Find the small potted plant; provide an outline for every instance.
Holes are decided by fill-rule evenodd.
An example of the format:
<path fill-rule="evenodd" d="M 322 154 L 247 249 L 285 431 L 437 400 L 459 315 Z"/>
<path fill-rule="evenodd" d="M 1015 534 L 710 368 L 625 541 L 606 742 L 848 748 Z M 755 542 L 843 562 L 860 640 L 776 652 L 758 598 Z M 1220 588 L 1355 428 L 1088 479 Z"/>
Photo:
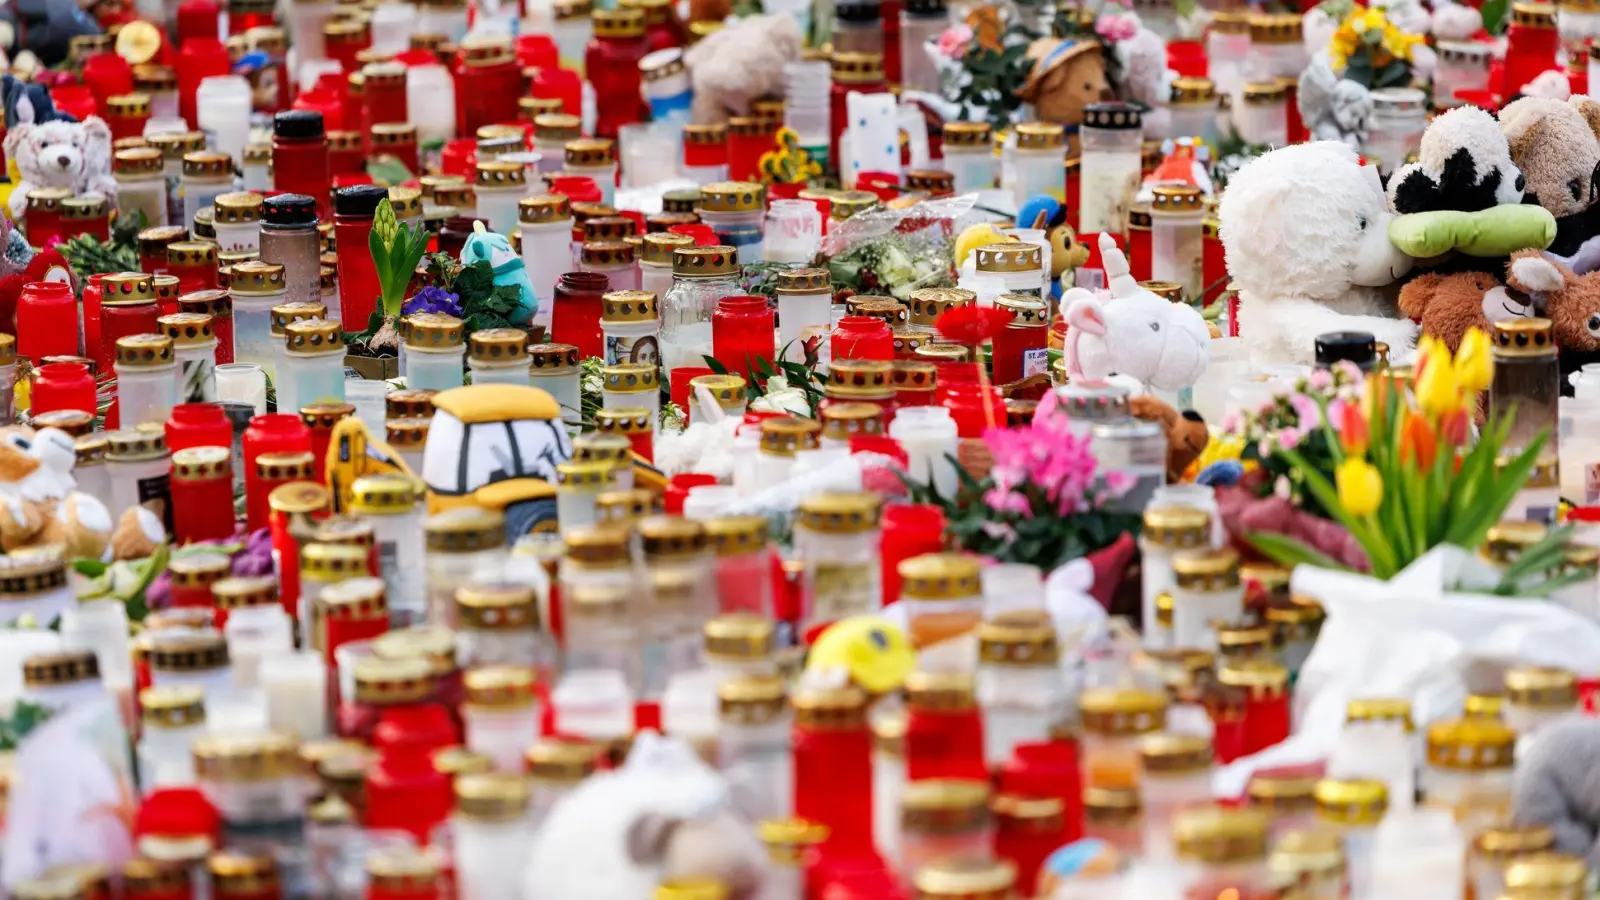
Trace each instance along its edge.
<path fill-rule="evenodd" d="M 369 236 L 369 246 L 380 285 L 380 308 L 374 312 L 366 330 L 346 334 L 347 354 L 345 363 L 366 378 L 383 380 L 398 377 L 399 334 L 397 325 L 407 293 L 432 235 L 420 225 L 409 226 L 398 221 L 388 199 L 382 199 L 375 212 L 373 228 Z"/>

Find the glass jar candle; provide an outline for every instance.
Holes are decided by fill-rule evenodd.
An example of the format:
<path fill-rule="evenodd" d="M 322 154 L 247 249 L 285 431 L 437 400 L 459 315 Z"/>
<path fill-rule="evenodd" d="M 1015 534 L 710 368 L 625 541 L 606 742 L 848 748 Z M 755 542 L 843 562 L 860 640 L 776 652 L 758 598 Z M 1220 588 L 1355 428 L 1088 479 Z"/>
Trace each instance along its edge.
<path fill-rule="evenodd" d="M 528 386 L 529 382 L 528 332 L 515 328 L 482 329 L 469 335 L 468 364 L 473 384 L 510 384 Z"/>
<path fill-rule="evenodd" d="M 1519 739 L 1519 754 L 1525 751 L 1529 739 L 1535 737 L 1540 730 L 1554 721 L 1575 711 L 1579 703 L 1578 677 L 1569 670 L 1554 667 L 1520 666 L 1506 670 L 1504 678 L 1506 700 L 1503 713 L 1506 724 L 1517 732 Z"/>
<path fill-rule="evenodd" d="M 438 391 L 461 386 L 464 379 L 464 337 L 462 320 L 456 317 L 438 313 L 420 313 L 408 317 L 408 327 L 402 339 L 407 355 L 407 386 L 415 388 Z"/>
<path fill-rule="evenodd" d="M 377 275 L 376 264 L 372 254 L 357 251 L 338 254 L 337 264 L 341 305 L 340 322 L 366 323 L 377 307 L 381 287 Z M 334 197 L 334 225 L 338 245 L 348 248 L 367 248 L 377 208 L 388 197 L 387 189 L 373 185 L 358 185 L 339 188 Z M 318 267 L 318 294 L 320 298 L 320 257 Z"/>
<path fill-rule="evenodd" d="M 1377 827 L 1388 809 L 1388 788 L 1382 780 L 1325 778 L 1318 782 L 1315 791 L 1318 824 L 1341 834 L 1351 896 L 1370 896 L 1374 886 L 1373 859 Z"/>
<path fill-rule="evenodd" d="M 1252 52 L 1250 22 L 1250 12 L 1229 10 L 1221 16 L 1215 17 L 1207 30 L 1205 54 L 1208 65 L 1207 76 L 1215 84 L 1218 95 L 1233 97 L 1242 87 L 1248 75 Z"/>
<path fill-rule="evenodd" d="M 1174 505 L 1153 507 L 1146 510 L 1143 517 L 1144 526 L 1139 539 L 1142 556 L 1141 572 L 1142 630 L 1145 646 L 1151 648 L 1182 646 L 1174 641 L 1170 623 L 1163 625 L 1158 610 L 1161 606 L 1160 598 L 1166 597 L 1168 606 L 1172 605 L 1172 592 L 1176 582 L 1171 561 L 1178 555 L 1202 552 L 1209 548 L 1210 519 L 1202 509 Z"/>
<path fill-rule="evenodd" d="M 831 32 L 833 46 L 836 52 L 884 53 L 885 27 L 880 4 L 874 0 L 850 0 L 834 5 Z"/>
<path fill-rule="evenodd" d="M 1420 89 L 1402 88 L 1381 88 L 1372 92 L 1372 112 L 1369 118 L 1367 136 L 1362 148 L 1363 154 L 1368 158 L 1375 160 L 1381 172 L 1387 176 L 1396 171 L 1418 147 L 1421 134 L 1426 126 L 1427 95 Z"/>
<path fill-rule="evenodd" d="M 1081 137 L 1079 220 L 1078 230 L 1082 233 L 1108 232 L 1117 233 L 1123 230 L 1126 212 L 1138 188 L 1141 174 L 1141 138 L 1142 116 L 1137 108 L 1123 103 L 1096 103 L 1085 108 Z"/>
<path fill-rule="evenodd" d="M 557 487 L 558 521 L 563 533 L 579 528 L 586 528 L 597 523 L 597 499 L 600 494 L 612 489 L 611 466 L 607 463 L 595 462 L 591 463 L 571 461 L 557 464 L 555 475 Z"/>
<path fill-rule="evenodd" d="M 907 783 L 901 800 L 898 868 L 902 874 L 902 880 L 909 883 L 912 875 L 931 865 L 960 862 L 970 864 L 992 859 L 993 823 L 990 809 L 991 789 L 985 781 L 953 779 L 926 779 Z"/>
<path fill-rule="evenodd" d="M 75 462 L 72 474 L 78 491 L 109 504 L 110 492 L 110 482 L 106 470 L 105 459 L 109 444 L 105 433 L 99 432 L 74 438 Z"/>
<path fill-rule="evenodd" d="M 616 144 L 614 140 L 603 138 L 578 138 L 567 142 L 562 149 L 563 159 L 562 172 L 567 175 L 591 178 L 599 189 L 601 196 L 600 202 L 608 206 L 614 203 L 617 174 Z"/>
<path fill-rule="evenodd" d="M 326 657 L 330 655 L 327 640 L 327 611 L 338 604 L 323 603 L 322 594 L 335 586 L 354 579 L 370 577 L 372 552 L 370 547 L 353 544 L 339 544 L 316 540 L 319 535 L 314 532 L 306 536 L 300 547 L 299 571 L 300 585 L 296 615 L 301 647 L 319 651 Z"/>
<path fill-rule="evenodd" d="M 804 565 L 803 630 L 808 633 L 815 628 L 850 616 L 868 613 L 881 607 L 878 544 L 879 534 L 878 525 L 881 501 L 876 495 L 865 493 L 823 493 L 810 496 L 801 501 L 795 529 L 795 548 Z"/>
<path fill-rule="evenodd" d="M 1241 99 L 1233 107 L 1233 121 L 1241 138 L 1253 145 L 1277 147 L 1286 145 L 1289 140 L 1289 90 L 1286 84 L 1276 81 L 1246 83 L 1242 89 Z"/>
<path fill-rule="evenodd" d="M 467 698 L 463 710 L 465 747 L 490 757 L 499 771 L 520 774 L 524 753 L 538 736 L 540 717 L 535 693 L 536 675 L 532 668 L 510 665 L 491 665 L 468 670 L 463 678 Z"/>
<path fill-rule="evenodd" d="M 611 288 L 607 276 L 597 272 L 566 272 L 557 279 L 551 313 L 551 333 L 554 338 L 575 347 L 580 358 L 604 357 L 603 333 L 600 324 L 603 305 L 603 294 Z M 616 244 L 627 252 L 632 250 L 624 244 Z"/>
<path fill-rule="evenodd" d="M 367 142 L 375 156 L 391 156 L 405 167 L 408 172 L 418 172 L 422 170 L 420 159 L 417 126 L 402 120 L 393 122 L 370 124 Z"/>
<path fill-rule="evenodd" d="M 298 409 L 321 403 L 343 403 L 345 398 L 344 343 L 338 322 L 313 318 L 293 322 L 287 325 L 285 352 L 277 371 L 277 394 L 286 404 L 285 408 Z"/>
<path fill-rule="evenodd" d="M 638 66 L 651 49 L 645 34 L 646 23 L 643 12 L 636 9 L 596 10 L 591 12 L 592 35 L 585 51 L 585 73 L 594 89 L 599 113 L 594 126 L 594 135 L 615 140 L 621 126 L 645 120 L 648 108 L 642 97 L 642 77 Z"/>
<path fill-rule="evenodd" d="M 101 280 L 102 292 L 100 326 L 103 359 L 115 360 L 117 341 L 125 337 L 153 334 L 159 331 L 159 313 L 152 277 L 139 273 L 106 274 Z M 71 290 L 65 285 L 53 286 L 43 283 L 34 283 L 26 286 L 17 306 L 18 352 L 38 362 L 43 356 L 76 354 L 76 349 L 51 347 L 48 341 L 40 348 L 38 338 L 52 334 L 60 336 L 64 323 L 55 320 L 54 307 L 64 295 L 67 302 L 71 302 Z M 36 314 L 36 310 L 53 310 L 43 314 Z M 75 327 L 71 335 L 76 342 Z"/>
<path fill-rule="evenodd" d="M 532 831 L 532 791 L 528 781 L 517 771 L 503 771 L 499 773 L 469 774 L 457 778 L 454 784 L 455 806 L 450 822 L 453 850 L 454 881 L 461 895 L 488 900 L 515 900 Z"/>
<path fill-rule="evenodd" d="M 785 684 L 777 675 L 742 675 L 724 682 L 718 687 L 718 764 L 732 788 L 741 798 L 741 810 L 756 819 L 782 819 L 791 815 L 794 802 L 794 774 L 790 744 L 792 725 Z"/>
<path fill-rule="evenodd" d="M 1020 610 L 1000 614 L 985 621 L 978 630 L 977 700 L 983 715 L 984 756 L 992 768 L 1009 762 L 1017 745 L 1048 741 L 1052 728 L 1068 719 L 1072 713 L 1066 684 L 1059 674 L 1059 649 L 1055 628 L 1045 613 Z"/>
<path fill-rule="evenodd" d="M 713 315 L 713 355 L 727 370 L 743 374 L 753 382 L 764 368 L 770 368 L 776 355 L 774 311 L 764 296 L 741 295 L 721 298 Z"/>
<path fill-rule="evenodd" d="M 566 552 L 558 569 L 565 628 L 566 656 L 564 666 L 568 672 L 579 669 L 610 670 L 623 673 L 636 693 L 641 671 L 637 652 L 642 648 L 645 624 L 635 616 L 643 608 L 637 577 L 630 561 L 630 533 L 612 526 L 586 526 L 565 532 Z"/>
<path fill-rule="evenodd" d="M 753 114 L 745 116 L 731 116 L 726 124 L 729 179 L 741 182 L 752 182 L 761 179 L 760 160 L 762 155 L 771 151 L 774 144 L 777 130 L 781 123 L 781 118 L 769 118 Z"/>
<path fill-rule="evenodd" d="M 660 387 L 657 367 L 652 363 L 623 363 L 605 366 L 601 369 L 603 405 L 608 409 L 641 408 L 647 410 L 652 422 L 660 415 Z"/>
<path fill-rule="evenodd" d="M 1016 129 L 1016 144 L 1012 153 L 1011 167 L 1015 179 L 1011 186 L 1014 199 L 1019 205 L 1036 196 L 1063 197 L 1064 187 L 1063 165 L 1066 152 L 1065 128 L 1058 123 L 1044 122 L 1020 123 Z"/>
<path fill-rule="evenodd" d="M 690 236 L 663 232 L 645 235 L 639 255 L 639 265 L 641 289 L 653 294 L 660 300 L 672 286 L 673 273 L 672 269 L 673 255 L 677 248 L 694 247 L 694 239 Z"/>
<path fill-rule="evenodd" d="M 424 539 L 422 525 L 424 511 L 419 505 L 421 498 L 415 479 L 399 474 L 379 474 L 360 477 L 351 486 L 352 499 L 351 513 L 363 517 L 372 524 L 378 563 L 378 570 L 383 578 L 388 614 L 397 628 L 426 622 L 427 606 L 425 592 Z"/>
<path fill-rule="evenodd" d="M 1215 137 L 1217 130 L 1218 102 L 1218 91 L 1211 78 L 1197 77 L 1180 77 L 1173 82 L 1173 99 L 1169 105 L 1170 123 L 1169 133 L 1165 137 L 1174 139 L 1187 137 L 1211 142 Z"/>
<path fill-rule="evenodd" d="M 647 462 L 653 460 L 655 418 L 651 415 L 651 409 L 644 407 L 616 407 L 601 409 L 595 413 L 595 426 L 600 433 L 622 435 L 630 441 L 633 452 Z"/>
<path fill-rule="evenodd" d="M 288 296 L 285 281 L 285 266 L 257 260 L 234 265 L 229 290 L 234 310 L 235 354 L 236 361 L 259 365 L 271 380 L 276 380 L 277 352 L 272 338 L 271 309 L 287 302 Z"/>
<path fill-rule="evenodd" d="M 524 167 L 519 163 L 480 158 L 475 167 L 476 216 L 485 222 L 489 230 L 507 236 L 517 229 L 519 218 L 519 203 L 526 191 Z"/>
<path fill-rule="evenodd" d="M 682 169 L 684 177 L 700 185 L 724 182 L 728 180 L 729 158 L 727 126 L 721 123 L 686 124 L 682 131 L 683 149 Z"/>
<path fill-rule="evenodd" d="M 703 523 L 714 555 L 715 579 L 718 598 L 717 607 L 724 614 L 740 612 L 763 616 L 774 616 L 770 553 L 768 547 L 768 524 L 763 516 L 727 516 L 711 518 Z M 709 648 L 712 634 L 708 629 L 707 638 Z"/>
<path fill-rule="evenodd" d="M 174 354 L 172 339 L 160 334 L 143 334 L 121 338 L 117 340 L 115 368 L 119 417 L 124 427 L 131 428 L 142 424 L 159 425 L 165 422 L 177 400 L 179 368 Z"/>
<path fill-rule="evenodd" d="M 164 435 L 157 427 L 114 431 L 109 437 L 106 470 L 111 483 L 109 509 L 115 521 L 128 509 L 155 501 L 162 505 L 153 507 L 167 510 L 163 515 L 170 522 L 170 498 L 168 457 Z"/>
<path fill-rule="evenodd" d="M 680 367 L 701 367 L 705 357 L 713 354 L 713 314 L 722 298 L 744 295 L 737 249 L 728 245 L 707 247 L 683 247 L 673 250 L 673 285 L 660 301 L 662 321 L 660 339 L 663 366 L 670 372 Z"/>
<path fill-rule="evenodd" d="M 1489 88 L 1490 68 L 1492 60 L 1492 49 L 1475 42 L 1440 41 L 1436 47 L 1437 61 L 1433 80 L 1432 101 L 1435 108 L 1447 109 L 1464 104 L 1463 94 L 1472 96 Z"/>
<path fill-rule="evenodd" d="M 1185 185 L 1158 185 L 1154 190 L 1150 213 L 1151 227 L 1151 276 L 1153 280 L 1182 285 L 1182 298 L 1200 298 L 1206 287 L 1203 266 L 1203 195 L 1199 188 Z M 1269 146 L 1284 146 L 1287 141 L 1282 141 Z"/>
<path fill-rule="evenodd" d="M 139 147 L 115 151 L 113 158 L 112 173 L 117 185 L 117 205 L 120 214 L 131 217 L 142 215 L 146 226 L 157 227 L 167 224 L 167 197 L 162 152 L 153 147 Z"/>
<path fill-rule="evenodd" d="M 987 122 L 953 121 L 944 123 L 942 131 L 942 165 L 954 178 L 953 190 L 958 195 L 987 189 L 993 186 L 995 178 L 995 162 L 992 130 Z"/>
<path fill-rule="evenodd" d="M 26 216 L 23 222 L 30 245 L 45 248 L 51 247 L 69 237 L 62 229 L 61 204 L 75 195 L 70 189 L 58 187 L 39 187 L 28 191 L 26 199 Z"/>
<path fill-rule="evenodd" d="M 754 465 L 752 489 L 758 492 L 782 485 L 793 476 L 800 454 L 813 454 L 819 449 L 821 426 L 814 420 L 790 416 L 779 416 L 763 419 L 759 424 L 760 439 Z"/>
<path fill-rule="evenodd" d="M 1218 647 L 1212 622 L 1230 622 L 1240 619 L 1244 613 L 1244 591 L 1239 575 L 1238 555 L 1227 549 L 1219 551 L 1198 552 L 1172 556 L 1170 562 L 1173 573 L 1172 596 L 1172 646 L 1214 650 Z"/>
<path fill-rule="evenodd" d="M 1140 736 L 1160 731 L 1165 727 L 1168 698 L 1164 692 L 1134 687 L 1112 686 L 1088 688 L 1079 695 L 1078 704 L 1082 733 L 1079 752 L 1085 788 L 1127 789 L 1137 786 L 1141 770 L 1138 742 Z"/>
<path fill-rule="evenodd" d="M 518 115 L 517 99 L 522 93 L 521 75 L 508 40 L 503 37 L 485 35 L 472 38 L 463 43 L 457 55 L 455 104 L 458 137 L 472 135 L 485 126 L 514 122 Z"/>
<path fill-rule="evenodd" d="M 1181 872 L 1182 898 L 1237 896 L 1242 899 L 1271 896 L 1274 886 L 1267 864 L 1268 817 L 1252 809 L 1203 806 L 1179 811 L 1173 818 L 1174 846 L 1177 858 L 1183 865 Z"/>
<path fill-rule="evenodd" d="M 807 347 L 821 341 L 830 330 L 832 313 L 832 288 L 831 277 L 825 268 L 802 268 L 780 271 L 776 277 L 777 317 L 779 329 L 778 347 L 784 361 L 804 362 Z"/>
<path fill-rule="evenodd" d="M 1198 735 L 1170 732 L 1145 735 L 1138 744 L 1141 761 L 1141 799 L 1143 811 L 1145 854 L 1154 859 L 1170 859 L 1173 846 L 1172 817 L 1181 810 L 1211 805 L 1214 801 L 1211 786 L 1213 753 L 1210 738 Z"/>
<path fill-rule="evenodd" d="M 176 279 L 178 292 L 184 293 L 215 288 L 218 264 L 217 245 L 207 241 L 175 241 L 167 246 L 168 257 L 166 271 L 160 278 L 172 277 Z M 175 301 L 177 294 L 173 294 L 171 298 Z"/>
<path fill-rule="evenodd" d="M 232 158 L 226 154 L 206 151 L 200 151 L 184 155 L 181 188 L 183 198 L 184 222 L 192 222 L 198 210 L 213 205 L 216 197 L 232 190 Z"/>
<path fill-rule="evenodd" d="M 578 115 L 561 112 L 547 112 L 535 116 L 532 142 L 534 150 L 542 155 L 538 169 L 548 177 L 559 174 L 564 163 L 566 143 L 581 138 L 582 120 Z"/>
<path fill-rule="evenodd" d="M 287 329 L 290 324 L 306 320 L 326 318 L 326 307 L 319 303 L 287 303 L 273 307 L 270 314 L 271 341 L 273 345 L 275 362 L 274 373 L 280 373 L 285 363 L 288 333 Z M 284 409 L 300 408 L 284 403 Z"/>
<path fill-rule="evenodd" d="M 268 142 L 251 142 L 244 147 L 241 169 L 243 191 L 269 194 L 273 188 L 272 165 L 272 145 Z"/>
<path fill-rule="evenodd" d="M 973 558 L 953 553 L 937 553 L 913 557 L 898 564 L 898 571 L 901 581 L 901 599 L 907 608 L 909 638 L 925 665 L 952 665 L 952 645 L 940 646 L 972 631 L 982 621 L 982 594 L 977 561 Z"/>
<path fill-rule="evenodd" d="M 319 302 L 321 298 L 321 281 L 320 242 L 315 198 L 302 194 L 278 194 L 263 201 L 263 217 L 260 229 L 260 261 L 281 266 L 285 274 L 283 281 L 287 294 L 281 302 Z"/>
<path fill-rule="evenodd" d="M 849 450 L 852 439 L 862 435 L 880 435 L 884 433 L 882 411 L 877 405 L 870 403 L 838 403 L 829 405 L 821 410 L 822 427 L 820 448 L 824 450 Z M 906 441 L 901 440 L 902 448 Z"/>
<path fill-rule="evenodd" d="M 942 406 L 921 406 L 897 411 L 889 426 L 889 435 L 900 443 L 907 456 L 906 474 L 912 481 L 932 487 L 942 496 L 953 496 L 959 485 L 958 471 L 952 459 L 957 452 L 958 442 L 957 427 L 948 409 Z"/>
<path fill-rule="evenodd" d="M 1375 698 L 1351 700 L 1347 706 L 1346 722 L 1330 754 L 1327 771 L 1331 777 L 1376 779 L 1387 785 L 1389 801 L 1396 809 L 1408 810 L 1413 806 L 1416 789 L 1416 763 L 1419 753 L 1413 735 L 1410 701 L 1402 698 Z"/>
<path fill-rule="evenodd" d="M 147 228 L 139 232 L 137 236 L 140 270 L 149 275 L 164 274 L 167 270 L 168 255 L 167 248 L 170 243 L 187 240 L 188 232 L 185 225 L 174 225 Z M 182 196 L 180 192 L 178 199 L 180 207 L 175 215 L 182 216 L 181 206 Z"/>
<path fill-rule="evenodd" d="M 235 733 L 210 734 L 195 742 L 192 750 L 198 786 L 219 814 L 225 831 L 236 835 L 270 833 L 287 828 L 297 832 L 304 813 L 303 779 L 292 736 L 269 733 Z M 224 894 L 219 883 L 215 896 L 220 899 Z M 216 866 L 219 858 L 212 856 L 212 866 Z M 262 877 L 271 877 L 270 867 Z"/>
<path fill-rule="evenodd" d="M 463 662 L 470 667 L 495 666 L 524 668 L 539 671 L 549 670 L 555 663 L 553 649 L 540 631 L 539 597 L 534 588 L 520 584 L 480 582 L 457 589 L 456 597 L 457 614 Z M 533 743 L 530 738 L 517 748 L 518 757 Z"/>
<path fill-rule="evenodd" d="M 604 336 L 605 362 L 608 366 L 623 363 L 648 365 L 653 368 L 660 362 L 659 332 L 660 324 L 656 294 L 641 290 L 625 290 L 606 293 L 602 299 L 601 327 Z M 634 405 L 626 402 L 619 405 Z"/>
<path fill-rule="evenodd" d="M 831 62 L 832 79 L 829 89 L 830 142 L 834 171 L 846 171 L 852 161 L 843 158 L 844 139 L 847 135 L 850 119 L 847 96 L 852 92 L 867 94 L 887 92 L 888 87 L 885 77 L 882 49 L 867 51 L 848 50 L 835 44 Z"/>
<path fill-rule="evenodd" d="M 563 422 L 577 423 L 581 417 L 579 353 L 577 348 L 569 344 L 544 343 L 530 346 L 528 352 L 530 363 L 529 373 L 530 383 L 548 393 L 561 406 Z"/>
<path fill-rule="evenodd" d="M 1109 507 L 1136 513 L 1148 505 L 1165 481 L 1165 436 L 1159 426 L 1135 418 L 1097 422 L 1091 429 L 1102 472 L 1118 471 L 1132 478 L 1132 489 L 1110 502 Z"/>
<path fill-rule="evenodd" d="M 517 204 L 521 251 L 530 283 L 538 300 L 539 313 L 536 317 L 548 325 L 550 305 L 553 301 L 555 284 L 559 276 L 570 268 L 570 235 L 572 224 L 570 205 L 566 196 L 558 194 L 537 194 L 520 198 Z"/>
<path fill-rule="evenodd" d="M 260 251 L 260 227 L 264 199 L 261 194 L 249 191 L 224 193 L 214 200 L 214 224 L 218 249 L 224 251 Z"/>
<path fill-rule="evenodd" d="M 194 685 L 144 689 L 139 696 L 142 727 L 136 748 L 140 784 L 148 791 L 161 787 L 193 785 L 195 781 L 195 766 L 191 748 L 206 734 L 204 692 Z M 189 887 L 185 877 L 184 889 Z"/>
<path fill-rule="evenodd" d="M 802 686 L 790 697 L 794 712 L 795 815 L 828 827 L 830 846 L 845 854 L 869 852 L 872 847 L 873 768 L 872 763 L 873 737 L 867 721 L 867 695 L 855 686 L 826 687 Z"/>
<path fill-rule="evenodd" d="M 60 210 L 62 233 L 68 235 L 85 234 L 102 241 L 108 240 L 111 208 L 108 200 L 102 195 L 71 197 L 61 201 Z"/>
<path fill-rule="evenodd" d="M 424 522 L 428 622 L 453 627 L 456 620 L 456 591 L 474 580 L 485 581 L 498 580 L 503 569 L 505 556 L 504 517 L 498 513 L 473 507 L 463 507 L 431 515 Z"/>
<path fill-rule="evenodd" d="M 1555 835 L 1548 827 L 1499 825 L 1482 830 L 1473 839 L 1468 862 L 1469 889 L 1475 897 L 1500 897 L 1505 893 L 1507 872 L 1511 865 L 1521 860 L 1547 853 L 1554 848 Z"/>
<path fill-rule="evenodd" d="M 635 257 L 635 248 L 630 244 L 620 241 L 584 242 L 581 252 L 581 271 L 605 276 L 608 290 L 627 291 L 639 290 L 639 272 Z"/>
<path fill-rule="evenodd" d="M 218 342 L 212 328 L 211 317 L 205 314 L 179 312 L 169 316 L 162 316 L 158 321 L 164 335 L 172 341 L 177 366 L 178 398 L 175 402 L 214 402 L 218 399 L 216 385 L 216 350 Z"/>
<path fill-rule="evenodd" d="M 1038 245 L 1016 241 L 984 245 L 975 250 L 972 257 L 977 273 L 994 277 L 999 281 L 1005 293 L 1039 297 L 1043 294 L 1046 276 L 1043 253 Z M 992 302 L 996 298 L 992 296 L 987 299 Z"/>
<path fill-rule="evenodd" d="M 1511 416 L 1511 424 L 1503 453 L 1521 453 L 1540 434 L 1544 434 L 1543 453 L 1558 454 L 1558 402 L 1560 374 L 1549 320 L 1537 318 L 1519 318 L 1494 324 L 1492 337 L 1495 369 L 1489 390 L 1488 408 L 1491 416 Z"/>

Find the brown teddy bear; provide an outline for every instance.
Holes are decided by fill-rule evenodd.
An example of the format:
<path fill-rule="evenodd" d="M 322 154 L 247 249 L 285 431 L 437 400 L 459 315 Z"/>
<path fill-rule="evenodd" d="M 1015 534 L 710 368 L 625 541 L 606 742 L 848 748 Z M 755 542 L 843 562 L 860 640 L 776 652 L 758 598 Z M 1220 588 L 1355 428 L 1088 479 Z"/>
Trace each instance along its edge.
<path fill-rule="evenodd" d="M 1172 483 L 1180 482 L 1191 464 L 1201 456 L 1211 441 L 1209 430 L 1199 414 L 1191 410 L 1181 412 L 1155 396 L 1146 394 L 1129 398 L 1129 413 L 1136 418 L 1155 422 L 1161 426 L 1167 438 L 1167 482 Z"/>
<path fill-rule="evenodd" d="M 1556 238 L 1547 250 L 1565 259 L 1575 256 L 1587 241 L 1600 233 L 1592 208 L 1600 198 L 1600 102 L 1581 94 L 1564 101 L 1538 97 L 1524 97 L 1504 106 L 1499 115 L 1500 126 L 1509 144 L 1512 161 L 1526 178 L 1525 202 L 1536 202 L 1554 216 L 1557 224 Z M 1576 265 L 1580 273 L 1593 266 Z"/>
<path fill-rule="evenodd" d="M 1564 265 L 1552 261 L 1533 249 L 1515 253 L 1508 268 L 1507 284 L 1514 290 L 1533 296 L 1544 317 L 1551 321 L 1553 338 L 1563 352 L 1591 353 L 1600 350 L 1600 272 L 1577 276 Z"/>
<path fill-rule="evenodd" d="M 1423 333 L 1439 339 L 1454 353 L 1469 330 L 1475 327 L 1488 332 L 1492 321 L 1533 314 L 1526 306 L 1527 298 L 1507 289 L 1495 275 L 1479 271 L 1444 273 L 1426 273 L 1413 277 L 1400 291 L 1398 305 L 1402 314 L 1418 322 Z"/>
<path fill-rule="evenodd" d="M 28 547 L 58 546 L 70 558 L 106 559 L 110 549 L 117 560 L 147 557 L 166 537 L 158 515 L 139 506 L 128 510 L 115 523 L 101 499 L 76 491 L 71 472 L 77 457 L 72 437 L 52 427 L 35 431 L 23 426 L 0 427 L 0 549 L 9 554 Z"/>
<path fill-rule="evenodd" d="M 1095 40 L 1042 38 L 1031 44 L 1026 54 L 1035 61 L 1026 82 L 1016 90 L 1017 97 L 1035 106 L 1039 120 L 1070 125 L 1082 125 L 1085 106 L 1114 99 L 1114 94 L 1105 70 L 1105 61 L 1101 45 Z"/>

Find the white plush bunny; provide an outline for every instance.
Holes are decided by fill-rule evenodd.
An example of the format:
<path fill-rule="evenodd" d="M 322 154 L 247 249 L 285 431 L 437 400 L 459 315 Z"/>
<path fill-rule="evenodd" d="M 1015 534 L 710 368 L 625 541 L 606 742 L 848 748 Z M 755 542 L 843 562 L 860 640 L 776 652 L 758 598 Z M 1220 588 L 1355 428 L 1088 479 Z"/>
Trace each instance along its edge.
<path fill-rule="evenodd" d="M 1165 391 L 1177 391 L 1194 385 L 1209 363 L 1210 332 L 1200 314 L 1188 305 L 1171 303 L 1143 288 L 1132 278 L 1126 258 L 1109 235 L 1102 234 L 1099 239 L 1109 290 L 1099 293 L 1076 287 L 1063 296 L 1069 330 L 1064 349 L 1069 379 L 1077 381 L 1101 382 L 1114 373 L 1137 378 L 1143 385 Z"/>

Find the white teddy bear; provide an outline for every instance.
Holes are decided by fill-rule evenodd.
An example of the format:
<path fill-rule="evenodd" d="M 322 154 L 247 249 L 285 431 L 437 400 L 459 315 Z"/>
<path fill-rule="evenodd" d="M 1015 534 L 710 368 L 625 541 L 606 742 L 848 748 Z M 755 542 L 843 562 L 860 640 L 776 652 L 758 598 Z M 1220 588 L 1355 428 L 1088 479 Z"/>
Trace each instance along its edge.
<path fill-rule="evenodd" d="M 1387 229 L 1393 216 L 1376 168 L 1362 165 L 1356 151 L 1340 141 L 1317 141 L 1273 150 L 1249 162 L 1233 176 L 1218 208 L 1219 227 L 1230 274 L 1239 291 L 1239 329 L 1254 364 L 1312 364 L 1316 337 L 1334 331 L 1364 331 L 1390 346 L 1390 359 L 1399 365 L 1409 362 L 1417 335 L 1417 325 L 1399 316 L 1394 302 L 1380 290 L 1409 272 L 1413 261 L 1390 242 Z"/>
<path fill-rule="evenodd" d="M 10 195 L 9 210 L 13 219 L 21 221 L 26 208 L 28 192 L 41 187 L 65 187 L 80 195 L 94 193 L 103 194 L 115 206 L 118 187 L 110 172 L 112 141 L 109 126 L 100 117 L 90 116 L 81 124 L 60 119 L 43 123 L 21 122 L 6 133 L 3 145 L 6 156 L 16 162 L 21 178 Z"/>

